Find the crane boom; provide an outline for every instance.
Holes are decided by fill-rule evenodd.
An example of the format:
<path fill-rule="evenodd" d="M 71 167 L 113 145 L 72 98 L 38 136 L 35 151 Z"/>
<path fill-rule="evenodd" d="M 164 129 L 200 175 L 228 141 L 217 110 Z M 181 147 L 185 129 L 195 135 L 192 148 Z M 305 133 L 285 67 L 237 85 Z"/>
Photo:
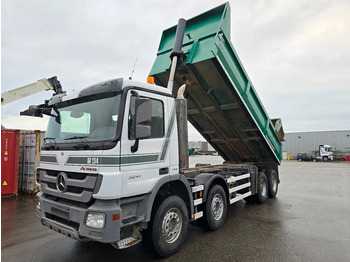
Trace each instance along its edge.
<path fill-rule="evenodd" d="M 46 79 L 47 78 L 41 79 L 36 82 L 19 87 L 5 92 L 1 94 L 1 105 L 4 105 L 15 101 L 42 91 L 53 90 L 57 92 L 57 89 L 61 89 L 61 86 L 55 75 L 54 77 Z"/>

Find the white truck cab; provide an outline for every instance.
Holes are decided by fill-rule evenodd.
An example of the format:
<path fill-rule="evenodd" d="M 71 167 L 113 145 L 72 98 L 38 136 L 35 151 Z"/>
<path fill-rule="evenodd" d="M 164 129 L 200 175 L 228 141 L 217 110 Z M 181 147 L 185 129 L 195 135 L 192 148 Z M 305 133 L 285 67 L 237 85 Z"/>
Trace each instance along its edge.
<path fill-rule="evenodd" d="M 319 155 L 322 160 L 322 161 L 326 162 L 324 161 L 331 161 L 333 160 L 333 156 L 332 147 L 330 145 L 322 144 L 324 145 L 319 145 Z"/>
<path fill-rule="evenodd" d="M 126 226 L 130 222 L 149 220 L 151 210 L 147 210 L 146 202 L 151 201 L 150 196 L 155 189 L 172 180 L 179 180 L 176 124 L 174 99 L 166 88 L 124 79 L 113 79 L 85 88 L 73 96 L 61 96 L 59 100 L 49 101 L 52 109 L 45 139 L 46 143 L 42 150 L 37 179 L 41 186 L 42 191 L 39 196 L 38 214 L 44 224 L 60 232 L 78 239 L 86 238 L 111 243 L 120 240 L 120 227 Z M 60 223 L 61 218 L 69 220 L 71 229 Z M 77 202 L 80 207 L 74 207 Z"/>

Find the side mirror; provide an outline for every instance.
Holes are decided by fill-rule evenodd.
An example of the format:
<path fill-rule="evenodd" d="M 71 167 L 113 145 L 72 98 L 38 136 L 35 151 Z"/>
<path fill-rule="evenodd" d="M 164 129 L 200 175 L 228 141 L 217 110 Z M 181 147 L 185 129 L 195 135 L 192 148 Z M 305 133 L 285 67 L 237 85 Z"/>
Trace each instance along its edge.
<path fill-rule="evenodd" d="M 140 139 L 146 139 L 151 137 L 151 126 L 152 108 L 152 104 L 150 99 L 144 98 L 137 98 L 135 101 L 135 128 L 134 132 L 135 136 L 135 142 L 131 149 L 132 154 L 138 150 L 139 142 Z"/>
<path fill-rule="evenodd" d="M 151 128 L 152 108 L 152 104 L 150 99 L 144 98 L 137 98 L 135 102 L 135 133 L 135 138 L 138 139 L 146 139 L 151 137 Z"/>
<path fill-rule="evenodd" d="M 43 111 L 44 111 L 42 107 L 38 106 L 33 106 L 35 105 L 31 106 L 26 110 L 21 112 L 20 111 L 20 115 L 23 115 L 37 117 L 43 117 Z"/>

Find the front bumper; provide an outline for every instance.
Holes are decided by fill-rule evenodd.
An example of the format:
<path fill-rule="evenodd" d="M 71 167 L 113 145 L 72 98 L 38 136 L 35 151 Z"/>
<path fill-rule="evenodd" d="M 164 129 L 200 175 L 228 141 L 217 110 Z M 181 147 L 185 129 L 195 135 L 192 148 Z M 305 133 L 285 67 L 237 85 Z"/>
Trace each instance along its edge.
<path fill-rule="evenodd" d="M 56 202 L 46 198 L 42 191 L 37 194 L 41 205 L 41 210 L 36 209 L 37 215 L 40 219 L 42 224 L 55 231 L 75 239 L 83 241 L 86 240 L 91 240 L 106 243 L 113 243 L 120 240 L 120 231 L 121 223 L 120 219 L 115 220 L 115 217 L 120 217 L 121 209 L 115 200 L 96 200 L 95 203 L 88 208 L 84 208 Z M 89 211 L 103 213 L 105 214 L 105 226 L 101 229 L 93 229 L 86 226 L 85 223 L 86 216 Z"/>

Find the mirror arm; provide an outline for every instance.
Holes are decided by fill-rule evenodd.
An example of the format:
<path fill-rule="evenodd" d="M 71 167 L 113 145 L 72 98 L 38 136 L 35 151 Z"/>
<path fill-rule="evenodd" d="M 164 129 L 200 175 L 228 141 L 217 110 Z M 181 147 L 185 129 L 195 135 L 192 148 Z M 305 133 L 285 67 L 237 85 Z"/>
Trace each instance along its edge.
<path fill-rule="evenodd" d="M 138 97 L 139 99 L 139 95 L 137 91 L 132 90 L 131 93 L 134 97 L 135 95 L 137 99 Z"/>
<path fill-rule="evenodd" d="M 131 146 L 131 152 L 134 153 L 138 150 L 139 144 L 139 139 L 136 139 L 134 144 L 135 145 Z M 131 90 L 131 94 L 134 96 L 136 96 L 136 98 L 139 98 L 139 96 L 138 92 L 137 92 L 133 90 L 132 92 Z"/>
<path fill-rule="evenodd" d="M 136 139 L 134 144 L 135 145 L 131 146 L 131 152 L 134 153 L 138 150 L 139 144 L 139 139 Z"/>

